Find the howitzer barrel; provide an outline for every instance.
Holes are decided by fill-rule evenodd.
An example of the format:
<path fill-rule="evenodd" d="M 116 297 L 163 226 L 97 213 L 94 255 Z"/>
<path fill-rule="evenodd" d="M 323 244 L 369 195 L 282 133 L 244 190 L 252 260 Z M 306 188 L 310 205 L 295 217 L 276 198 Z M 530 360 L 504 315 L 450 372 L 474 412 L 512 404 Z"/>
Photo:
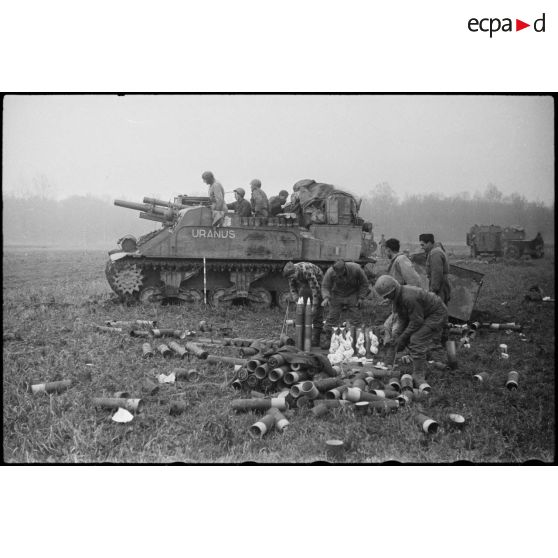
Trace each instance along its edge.
<path fill-rule="evenodd" d="M 143 204 L 148 204 L 152 206 L 160 206 L 172 209 L 183 209 L 189 206 L 184 205 L 157 199 L 158 198 L 143 197 Z"/>
<path fill-rule="evenodd" d="M 158 216 L 164 219 L 171 220 L 173 219 L 174 213 L 172 209 L 160 207 L 156 207 L 152 205 L 144 203 L 143 204 L 121 200 L 116 199 L 118 200 L 114 200 L 114 205 L 121 207 L 127 208 L 146 213 L 151 215 Z"/>
<path fill-rule="evenodd" d="M 166 222 L 166 220 L 164 217 L 144 212 L 140 212 L 139 216 L 140 218 L 154 221 L 162 223 Z"/>

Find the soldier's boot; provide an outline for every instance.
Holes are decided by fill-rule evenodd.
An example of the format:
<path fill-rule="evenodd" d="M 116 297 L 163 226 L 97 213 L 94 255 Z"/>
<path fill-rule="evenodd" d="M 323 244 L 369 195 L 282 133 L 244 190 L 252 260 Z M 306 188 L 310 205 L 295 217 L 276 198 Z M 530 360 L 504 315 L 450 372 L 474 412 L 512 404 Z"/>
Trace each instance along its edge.
<path fill-rule="evenodd" d="M 332 330 L 325 330 L 321 332 L 320 339 L 320 345 L 321 349 L 328 350 L 329 350 L 331 342 Z"/>
<path fill-rule="evenodd" d="M 321 346 L 321 339 L 322 329 L 320 328 L 313 328 L 312 331 L 311 342 L 311 346 L 315 347 L 320 346 Z"/>

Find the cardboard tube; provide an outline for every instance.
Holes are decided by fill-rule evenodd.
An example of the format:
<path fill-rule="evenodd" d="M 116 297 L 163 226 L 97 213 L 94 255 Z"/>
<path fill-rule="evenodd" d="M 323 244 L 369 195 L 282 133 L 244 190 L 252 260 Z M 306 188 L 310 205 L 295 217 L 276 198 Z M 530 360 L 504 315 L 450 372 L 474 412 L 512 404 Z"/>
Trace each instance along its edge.
<path fill-rule="evenodd" d="M 423 414 L 417 414 L 414 418 L 415 421 L 425 433 L 431 434 L 437 432 L 439 424 L 433 419 Z"/>
<path fill-rule="evenodd" d="M 142 348 L 142 358 L 146 359 L 147 358 L 152 358 L 154 355 L 153 349 L 150 344 L 151 343 L 143 343 Z"/>
<path fill-rule="evenodd" d="M 263 437 L 264 435 L 272 430 L 275 424 L 275 417 L 271 414 L 265 414 L 260 420 L 255 423 L 250 427 L 249 432 L 253 437 Z"/>
<path fill-rule="evenodd" d="M 113 397 L 119 399 L 129 399 L 131 396 L 129 392 L 123 391 L 116 391 L 118 392 L 114 392 Z"/>
<path fill-rule="evenodd" d="M 284 365 L 274 368 L 269 371 L 268 375 L 271 381 L 276 382 L 282 378 L 283 378 L 286 373 L 290 371 L 290 369 L 287 365 Z"/>
<path fill-rule="evenodd" d="M 518 383 L 519 375 L 517 371 L 510 371 L 508 374 L 506 384 L 506 388 L 509 390 L 517 390 L 518 388 Z"/>
<path fill-rule="evenodd" d="M 152 328 L 151 333 L 153 337 L 158 338 L 166 336 L 175 337 L 179 337 L 180 335 L 180 330 L 176 330 L 168 328 Z M 176 335 L 176 332 L 178 332 L 178 335 Z"/>
<path fill-rule="evenodd" d="M 275 408 L 271 408 L 267 413 L 274 417 L 275 421 L 275 429 L 283 433 L 290 423 L 282 412 Z"/>
<path fill-rule="evenodd" d="M 207 362 L 214 364 L 221 363 L 226 364 L 246 366 L 248 360 L 238 358 L 222 356 L 214 355 L 207 355 Z"/>
<path fill-rule="evenodd" d="M 129 399 L 119 398 L 93 398 L 92 402 L 94 406 L 103 408 L 108 409 L 114 409 L 123 408 L 133 413 L 137 412 L 138 413 L 142 411 L 143 405 L 143 401 L 140 399 L 135 399 L 127 398 Z"/>
<path fill-rule="evenodd" d="M 315 399 L 319 396 L 319 392 L 313 382 L 309 381 L 304 381 L 300 386 L 300 391 L 301 395 L 307 396 L 311 399 Z"/>
<path fill-rule="evenodd" d="M 236 379 L 232 381 L 230 385 L 237 391 L 238 391 L 242 390 L 244 386 L 242 381 L 238 380 L 240 379 Z"/>
<path fill-rule="evenodd" d="M 390 400 L 384 399 L 377 401 L 371 401 L 369 405 L 371 411 L 377 413 L 382 414 L 386 414 L 390 412 L 396 412 L 399 407 L 399 400 Z"/>
<path fill-rule="evenodd" d="M 168 343 L 169 348 L 174 352 L 179 355 L 180 358 L 183 359 L 188 356 L 188 352 L 184 347 L 180 346 L 177 342 L 173 341 L 172 341 Z"/>
<path fill-rule="evenodd" d="M 372 376 L 365 379 L 365 381 L 369 390 L 376 389 L 382 389 L 383 385 L 380 381 L 380 380 Z"/>
<path fill-rule="evenodd" d="M 296 305 L 295 316 L 295 346 L 300 349 L 303 349 L 304 345 L 304 314 L 305 308 L 302 297 L 300 297 Z"/>
<path fill-rule="evenodd" d="M 370 402 L 366 401 L 359 401 L 354 404 L 355 412 L 362 415 L 368 414 L 370 411 Z"/>
<path fill-rule="evenodd" d="M 398 379 L 396 378 L 391 378 L 389 381 L 389 385 L 391 388 L 399 393 L 401 392 L 401 385 Z"/>
<path fill-rule="evenodd" d="M 477 381 L 479 383 L 487 383 L 489 380 L 489 374 L 486 372 L 482 372 L 473 376 L 473 379 Z"/>
<path fill-rule="evenodd" d="M 325 443 L 326 454 L 328 458 L 335 461 L 343 459 L 345 450 L 344 446 L 344 442 L 341 440 L 327 440 Z"/>
<path fill-rule="evenodd" d="M 201 348 L 198 344 L 191 342 L 186 342 L 185 345 L 186 350 L 190 353 L 194 355 L 198 358 L 201 359 L 207 359 L 209 355 L 209 353 Z"/>
<path fill-rule="evenodd" d="M 247 369 L 251 372 L 255 371 L 257 367 L 261 365 L 263 361 L 256 359 L 252 359 L 248 361 L 246 365 Z"/>
<path fill-rule="evenodd" d="M 269 356 L 268 363 L 271 368 L 278 368 L 283 366 L 286 365 L 286 361 L 283 355 L 279 354 L 275 354 L 270 357 Z M 287 366 L 287 369 L 291 368 Z"/>
<path fill-rule="evenodd" d="M 242 347 L 239 349 L 239 353 L 240 357 L 246 357 L 253 356 L 259 353 L 259 349 L 252 347 Z"/>
<path fill-rule="evenodd" d="M 237 379 L 244 382 L 245 381 L 246 381 L 249 375 L 248 369 L 241 367 L 236 371 Z"/>
<path fill-rule="evenodd" d="M 130 332 L 130 336 L 135 337 L 149 337 L 150 335 L 150 333 L 148 331 L 144 330 L 131 330 Z"/>
<path fill-rule="evenodd" d="M 314 384 L 318 390 L 323 393 L 342 385 L 342 381 L 338 378 L 328 378 L 320 380 L 314 380 Z"/>
<path fill-rule="evenodd" d="M 64 381 L 59 381 L 36 384 L 31 385 L 31 393 L 35 394 L 43 392 L 46 393 L 61 393 L 67 390 L 72 384 L 72 380 L 62 380 Z"/>
<path fill-rule="evenodd" d="M 232 409 L 238 412 L 254 410 L 266 410 L 273 407 L 283 411 L 287 409 L 287 405 L 284 398 L 273 398 L 269 399 L 238 399 L 231 402 Z"/>
<path fill-rule="evenodd" d="M 312 323 L 312 307 L 311 302 L 309 297 L 305 306 L 304 321 L 304 344 L 303 342 L 304 351 L 311 352 Z"/>
<path fill-rule="evenodd" d="M 310 378 L 309 374 L 303 371 L 297 372 L 291 371 L 286 373 L 283 377 L 284 382 L 288 385 L 291 385 L 295 383 L 304 381 Z"/>
<path fill-rule="evenodd" d="M 254 372 L 257 378 L 261 380 L 267 377 L 269 371 L 269 367 L 267 363 L 263 363 L 256 367 L 256 368 Z"/>
<path fill-rule="evenodd" d="M 332 389 L 331 389 L 326 392 L 326 399 L 329 400 L 340 400 L 344 393 L 350 387 L 346 385 L 341 385 L 337 387 Z"/>
<path fill-rule="evenodd" d="M 404 406 L 410 404 L 413 400 L 414 398 L 412 392 L 411 392 L 407 390 L 403 392 L 395 399 L 399 402 L 400 406 Z"/>
<path fill-rule="evenodd" d="M 255 388 L 259 383 L 259 381 L 257 377 L 253 374 L 250 374 L 246 380 L 246 384 L 251 388 Z"/>
<path fill-rule="evenodd" d="M 177 368 L 172 370 L 173 371 L 177 380 L 186 380 L 190 382 L 196 382 L 200 380 L 201 376 L 199 372 L 195 369 L 189 369 Z"/>
<path fill-rule="evenodd" d="M 165 344 L 161 344 L 157 346 L 157 351 L 165 358 L 169 358 L 172 356 L 172 352 L 170 348 Z"/>
<path fill-rule="evenodd" d="M 398 397 L 399 393 L 395 390 L 385 389 L 382 390 L 378 389 L 374 389 L 369 392 L 381 398 L 390 399 L 394 399 Z"/>

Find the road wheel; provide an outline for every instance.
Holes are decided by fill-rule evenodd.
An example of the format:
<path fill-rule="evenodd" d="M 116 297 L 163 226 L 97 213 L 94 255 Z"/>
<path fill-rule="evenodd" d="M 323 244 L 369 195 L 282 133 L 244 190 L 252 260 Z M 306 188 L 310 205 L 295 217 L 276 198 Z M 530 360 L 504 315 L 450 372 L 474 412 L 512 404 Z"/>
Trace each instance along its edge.
<path fill-rule="evenodd" d="M 257 309 L 265 309 L 270 307 L 272 302 L 272 297 L 271 293 L 267 290 L 261 287 L 253 288 L 249 293 L 248 298 L 250 302 L 250 306 Z"/>
<path fill-rule="evenodd" d="M 185 301 L 189 303 L 203 303 L 204 298 L 203 297 L 203 292 L 199 290 L 193 289 L 189 289 L 187 290 L 180 290 L 180 299 Z"/>
<path fill-rule="evenodd" d="M 216 289 L 211 292 L 209 299 L 213 307 L 217 308 L 230 306 L 233 300 L 222 300 L 223 297 L 226 293 L 226 289 L 222 288 L 220 289 Z"/>
<path fill-rule="evenodd" d="M 146 287 L 141 290 L 139 294 L 139 299 L 142 304 L 157 303 L 161 302 L 162 298 L 162 294 L 161 290 L 155 287 Z"/>

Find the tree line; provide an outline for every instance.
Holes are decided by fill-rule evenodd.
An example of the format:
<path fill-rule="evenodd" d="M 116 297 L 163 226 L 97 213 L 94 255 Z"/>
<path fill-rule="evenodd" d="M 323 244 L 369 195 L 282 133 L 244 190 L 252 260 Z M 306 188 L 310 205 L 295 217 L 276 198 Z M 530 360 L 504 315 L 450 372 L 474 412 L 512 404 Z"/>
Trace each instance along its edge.
<path fill-rule="evenodd" d="M 380 183 L 370 193 L 362 198 L 360 215 L 374 224 L 374 234 L 376 241 L 383 233 L 386 239 L 394 236 L 403 242 L 418 243 L 418 235 L 423 232 L 433 233 L 436 239 L 446 243 L 465 244 L 466 234 L 473 225 L 521 226 L 525 228 L 527 240 L 533 238 L 540 231 L 546 243 L 554 244 L 554 204 L 550 207 L 540 202 L 529 201 L 522 195 L 515 193 L 505 197 L 495 184 L 489 184 L 484 191 L 472 194 L 465 192 L 451 196 L 435 194 L 420 194 L 408 196 L 401 200 L 387 183 Z"/>
<path fill-rule="evenodd" d="M 380 183 L 363 197 L 360 214 L 364 219 L 373 223 L 376 241 L 383 232 L 386 238 L 395 237 L 406 243 L 418 244 L 418 234 L 425 232 L 433 233 L 436 239 L 446 243 L 465 244 L 465 235 L 474 224 L 510 226 L 517 225 L 525 227 L 527 238 L 533 238 L 540 231 L 546 243 L 553 244 L 554 232 L 554 204 L 550 207 L 538 202 L 533 202 L 518 194 L 505 197 L 495 185 L 489 184 L 483 193 L 463 193 L 452 196 L 430 194 L 412 195 L 400 200 L 388 183 Z M 55 200 L 42 190 L 22 196 L 7 193 L 3 197 L 3 225 L 4 245 L 35 245 L 102 249 L 114 247 L 118 239 L 128 233 L 138 236 L 159 228 L 159 224 L 139 218 L 139 212 L 113 206 L 112 199 L 93 196 L 74 196 L 61 200 Z"/>

